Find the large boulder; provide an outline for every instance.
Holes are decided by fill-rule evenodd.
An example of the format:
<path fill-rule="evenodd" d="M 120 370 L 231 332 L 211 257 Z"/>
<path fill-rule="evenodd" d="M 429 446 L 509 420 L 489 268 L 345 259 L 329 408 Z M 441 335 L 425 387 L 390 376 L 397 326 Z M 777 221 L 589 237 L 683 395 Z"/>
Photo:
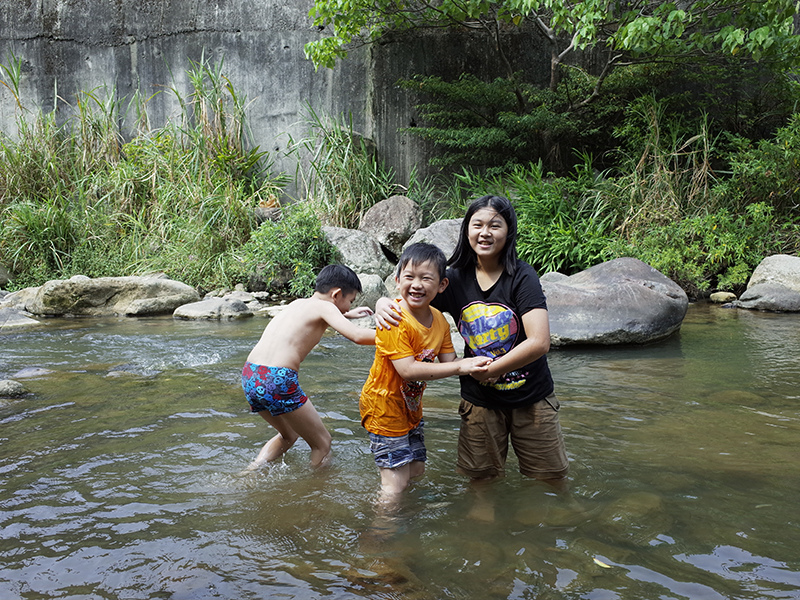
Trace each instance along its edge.
<path fill-rule="evenodd" d="M 371 236 L 396 259 L 401 254 L 404 244 L 421 225 L 421 215 L 417 204 L 406 196 L 394 195 L 375 204 L 362 215 L 359 229 Z"/>
<path fill-rule="evenodd" d="M 429 243 L 438 246 L 444 253 L 448 260 L 452 255 L 458 242 L 462 220 L 460 217 L 456 219 L 443 220 L 435 222 L 428 227 L 416 231 L 406 242 L 403 247 L 404 248 L 414 243 Z"/>
<path fill-rule="evenodd" d="M 748 282 L 748 289 L 756 285 L 764 283 L 774 284 L 778 284 L 800 293 L 800 257 L 783 254 L 767 256 L 755 269 Z"/>
<path fill-rule="evenodd" d="M 118 315 L 139 316 L 172 313 L 177 307 L 200 299 L 198 292 L 186 284 L 162 276 L 89 278 L 84 276 L 75 276 L 67 280 L 51 280 L 35 290 L 33 297 L 26 302 L 25 310 L 37 316 L 60 316 L 64 315 L 87 316 L 105 316 Z"/>
<path fill-rule="evenodd" d="M 593 267 L 566 278 L 544 277 L 541 284 L 547 298 L 552 346 L 581 344 L 641 344 L 665 338 L 679 329 L 688 307 L 688 296 L 676 283 L 643 262 L 633 258 L 619 258 Z"/>
<path fill-rule="evenodd" d="M 328 242 L 337 249 L 342 258 L 342 262 L 359 274 L 373 274 L 383 278 L 392 271 L 392 265 L 381 249 L 377 241 L 368 234 L 362 231 L 330 226 L 326 226 L 322 228 Z"/>
<path fill-rule="evenodd" d="M 800 257 L 782 254 L 768 256 L 757 266 L 750 278 L 747 289 L 733 305 L 740 308 L 768 311 L 783 312 L 800 312 Z"/>

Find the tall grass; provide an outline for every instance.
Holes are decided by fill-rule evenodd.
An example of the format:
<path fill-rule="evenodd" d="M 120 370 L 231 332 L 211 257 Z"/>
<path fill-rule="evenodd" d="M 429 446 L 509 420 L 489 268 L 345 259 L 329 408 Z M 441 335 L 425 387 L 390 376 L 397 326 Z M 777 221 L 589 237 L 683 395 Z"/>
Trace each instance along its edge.
<path fill-rule="evenodd" d="M 357 228 L 364 212 L 378 202 L 393 195 L 398 189 L 394 182 L 394 173 L 379 160 L 374 147 L 353 129 L 352 115 L 348 120 L 321 115 L 308 106 L 306 123 L 309 136 L 296 141 L 291 139 L 290 146 L 298 161 L 297 178 L 301 188 L 301 194 L 315 206 L 321 218 L 326 224 L 348 228 Z"/>
<path fill-rule="evenodd" d="M 43 280 L 81 274 L 94 277 L 160 271 L 197 287 L 208 288 L 232 284 L 243 277 L 236 253 L 255 227 L 254 209 L 260 205 L 275 205 L 283 180 L 270 174 L 270 156 L 252 145 L 246 126 L 246 101 L 222 72 L 222 63 L 192 62 L 188 72 L 191 88 L 186 96 L 175 85 L 171 89 L 181 109 L 177 119 L 151 129 L 145 101 L 135 95 L 126 108 L 112 89 L 102 88 L 79 93 L 72 106 L 60 100 L 69 117 L 59 124 L 55 110 L 48 112 L 28 110 L 19 96 L 21 70 L 14 56 L 2 69 L 3 83 L 12 92 L 17 104 L 17 136 L 0 136 L 0 261 L 12 270 L 15 287 L 40 284 Z M 118 124 L 135 117 L 137 134 L 126 142 Z"/>

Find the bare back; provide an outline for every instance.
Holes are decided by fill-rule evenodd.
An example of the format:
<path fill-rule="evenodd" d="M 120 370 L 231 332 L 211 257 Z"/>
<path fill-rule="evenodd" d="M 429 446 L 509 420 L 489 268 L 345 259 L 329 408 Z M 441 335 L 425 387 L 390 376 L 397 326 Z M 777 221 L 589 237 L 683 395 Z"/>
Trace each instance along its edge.
<path fill-rule="evenodd" d="M 312 349 L 318 344 L 328 326 L 328 322 L 322 315 L 336 309 L 330 302 L 311 297 L 295 300 L 273 318 L 265 329 L 259 341 L 250 353 L 247 360 L 256 364 L 290 368 L 298 371 L 301 363 Z"/>

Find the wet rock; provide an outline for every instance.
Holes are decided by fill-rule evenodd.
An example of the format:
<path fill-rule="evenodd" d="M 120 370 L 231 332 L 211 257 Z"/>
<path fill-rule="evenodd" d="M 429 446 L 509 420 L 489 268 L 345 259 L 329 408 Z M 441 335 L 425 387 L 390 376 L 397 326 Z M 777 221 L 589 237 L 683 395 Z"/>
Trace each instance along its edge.
<path fill-rule="evenodd" d="M 15 379 L 29 379 L 47 376 L 54 372 L 52 370 L 40 367 L 27 367 L 11 375 Z"/>
<path fill-rule="evenodd" d="M 34 319 L 30 318 L 29 314 L 13 308 L 0 308 L 0 330 L 22 328 L 41 324 L 40 322 Z"/>
<path fill-rule="evenodd" d="M 775 312 L 800 312 L 800 293 L 783 285 L 775 283 L 760 283 L 748 288 L 737 301 L 731 303 L 738 308 Z"/>
<path fill-rule="evenodd" d="M 731 304 L 738 308 L 777 312 L 800 312 L 800 257 L 782 254 L 767 256 L 756 268 L 750 278 L 746 292 L 736 301 Z"/>
<path fill-rule="evenodd" d="M 0 398 L 19 398 L 23 396 L 27 393 L 27 390 L 23 384 L 13 380 L 0 380 Z"/>
<path fill-rule="evenodd" d="M 173 312 L 174 319 L 195 320 L 228 320 L 252 317 L 253 313 L 243 301 L 233 298 L 225 297 L 227 298 L 210 298 L 180 306 Z"/>
<path fill-rule="evenodd" d="M 669 530 L 672 524 L 672 520 L 664 511 L 661 497 L 656 494 L 648 492 L 633 492 L 609 504 L 601 513 L 599 518 L 604 522 L 607 530 L 618 541 L 625 541 L 639 545 L 646 545 L 657 536 Z"/>
<path fill-rule="evenodd" d="M 716 292 L 711 294 L 709 298 L 711 302 L 719 304 L 723 304 L 732 302 L 737 300 L 736 295 L 730 292 Z"/>

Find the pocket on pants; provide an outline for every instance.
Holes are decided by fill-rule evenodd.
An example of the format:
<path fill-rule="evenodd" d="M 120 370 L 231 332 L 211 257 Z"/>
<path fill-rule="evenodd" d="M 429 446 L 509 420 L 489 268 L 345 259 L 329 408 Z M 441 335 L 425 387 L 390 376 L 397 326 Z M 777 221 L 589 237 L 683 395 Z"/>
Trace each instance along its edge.
<path fill-rule="evenodd" d="M 558 412 L 560 409 L 560 403 L 555 394 L 551 394 L 551 395 L 546 397 L 544 400 L 554 411 Z"/>

